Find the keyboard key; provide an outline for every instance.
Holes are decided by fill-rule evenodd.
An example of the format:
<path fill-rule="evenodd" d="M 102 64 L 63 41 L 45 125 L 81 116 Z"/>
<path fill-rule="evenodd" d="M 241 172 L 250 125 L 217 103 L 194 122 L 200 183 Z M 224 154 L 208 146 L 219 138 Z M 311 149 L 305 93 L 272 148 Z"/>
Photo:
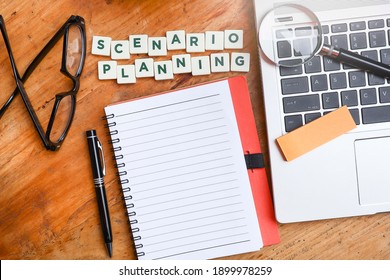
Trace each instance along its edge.
<path fill-rule="evenodd" d="M 374 48 L 378 47 L 382 47 L 386 46 L 386 36 L 385 31 L 371 31 L 373 32 L 369 32 L 369 37 L 370 47 Z"/>
<path fill-rule="evenodd" d="M 387 26 L 390 27 L 390 19 L 387 19 Z"/>
<path fill-rule="evenodd" d="M 341 66 L 342 65 L 338 62 L 328 57 L 324 56 L 323 58 L 324 70 L 327 71 L 333 71 L 340 70 Z"/>
<path fill-rule="evenodd" d="M 381 51 L 380 49 L 380 54 L 381 62 L 385 64 L 390 65 L 390 49 L 382 49 Z"/>
<path fill-rule="evenodd" d="M 287 97 L 283 98 L 284 113 L 292 113 L 310 111 L 319 110 L 320 108 L 320 101 L 319 96 L 318 94 L 314 94 L 312 95 L 297 96 L 291 97 Z"/>
<path fill-rule="evenodd" d="M 365 30 L 366 28 L 366 22 L 364 21 L 360 21 L 358 22 L 354 22 L 350 23 L 350 30 L 352 31 Z"/>
<path fill-rule="evenodd" d="M 322 25 L 322 33 L 325 34 L 329 34 L 329 26 L 327 25 Z"/>
<path fill-rule="evenodd" d="M 349 109 L 350 112 L 354 120 L 356 125 L 359 125 L 360 123 L 360 117 L 359 110 L 357 109 Z"/>
<path fill-rule="evenodd" d="M 380 106 L 376 107 L 372 107 L 364 108 L 362 110 L 362 120 L 364 124 L 380 123 L 385 122 L 390 122 L 390 106 Z"/>
<path fill-rule="evenodd" d="M 332 32 L 335 33 L 345 32 L 349 29 L 348 28 L 346 23 L 342 23 L 340 24 L 333 24 L 331 27 Z"/>
<path fill-rule="evenodd" d="M 378 19 L 380 20 L 374 20 L 368 21 L 368 25 L 369 29 L 373 29 L 384 28 L 384 20 L 382 19 Z"/>
<path fill-rule="evenodd" d="M 352 50 L 363 49 L 367 48 L 367 42 L 366 33 L 352 33 L 351 35 L 350 33 L 350 38 L 351 48 Z"/>
<path fill-rule="evenodd" d="M 331 36 L 331 44 L 336 47 L 339 48 L 348 49 L 348 36 L 346 35 L 333 35 L 335 36 Z"/>
<path fill-rule="evenodd" d="M 293 130 L 302 126 L 303 125 L 302 116 L 300 115 L 293 115 L 291 116 L 286 116 L 285 119 L 285 128 L 286 132 L 289 132 Z"/>
<path fill-rule="evenodd" d="M 368 83 L 370 86 L 377 85 L 381 85 L 385 84 L 385 78 L 384 78 L 380 76 L 378 76 L 372 73 L 368 73 Z"/>
<path fill-rule="evenodd" d="M 281 80 L 282 92 L 283 95 L 290 94 L 301 93 L 308 92 L 309 90 L 308 78 L 306 77 L 299 77 L 295 78 L 289 78 L 283 79 Z"/>
<path fill-rule="evenodd" d="M 349 107 L 356 106 L 358 105 L 358 100 L 357 91 L 355 90 L 349 90 L 347 91 L 342 91 L 341 93 L 341 97 L 342 105 L 345 106 L 345 105 Z"/>
<path fill-rule="evenodd" d="M 297 56 L 308 56 L 312 54 L 314 50 L 311 45 L 310 38 L 305 38 L 303 39 L 297 39 L 293 41 L 293 45 L 294 55 Z"/>
<path fill-rule="evenodd" d="M 390 87 L 383 87 L 379 88 L 379 95 L 380 103 L 390 103 Z"/>
<path fill-rule="evenodd" d="M 320 116 L 321 118 L 321 113 L 308 113 L 310 114 L 305 114 L 305 124 L 306 124 L 319 118 Z"/>
<path fill-rule="evenodd" d="M 312 91 L 314 92 L 317 91 L 324 91 L 328 90 L 327 74 L 323 74 L 321 75 L 314 75 L 310 77 Z"/>
<path fill-rule="evenodd" d="M 366 77 L 365 72 L 361 71 L 352 71 L 348 73 L 349 79 L 349 83 L 350 87 L 362 87 L 366 85 Z"/>
<path fill-rule="evenodd" d="M 322 98 L 323 108 L 326 109 L 331 109 L 340 107 L 339 102 L 339 96 L 337 92 L 329 92 L 331 93 L 326 93 L 322 94 Z"/>
<path fill-rule="evenodd" d="M 284 40 L 282 41 L 278 41 L 277 43 L 278 57 L 281 58 L 288 58 L 292 56 L 292 52 L 291 45 L 290 41 Z"/>
<path fill-rule="evenodd" d="M 312 31 L 311 27 L 301 27 L 299 28 L 295 28 L 295 34 L 297 37 L 304 36 L 308 36 L 312 35 Z"/>
<path fill-rule="evenodd" d="M 373 60 L 378 61 L 378 54 L 377 50 L 370 50 L 368 51 L 362 51 L 361 54 L 363 56 L 369 58 Z"/>
<path fill-rule="evenodd" d="M 389 43 L 390 45 L 390 30 L 388 30 Z"/>
<path fill-rule="evenodd" d="M 331 89 L 342 89 L 347 87 L 346 74 L 344 73 L 337 73 L 333 74 L 330 74 L 329 79 L 330 77 L 330 85 Z"/>
<path fill-rule="evenodd" d="M 367 89 L 361 89 L 360 91 L 360 95 L 361 105 L 370 105 L 378 103 L 377 102 L 376 88 L 369 88 Z"/>
<path fill-rule="evenodd" d="M 321 72 L 321 59 L 319 56 L 315 56 L 306 63 L 305 62 L 304 68 L 305 66 L 305 73 L 309 74 L 312 73 L 316 73 Z"/>
<path fill-rule="evenodd" d="M 302 65 L 298 65 L 298 66 L 290 67 L 286 67 L 280 66 L 279 68 L 281 77 L 282 76 L 288 76 L 295 75 L 299 75 L 303 73 Z M 283 61 L 282 65 L 295 65 L 299 62 L 301 62 L 301 60 L 291 60 L 291 64 L 290 61 Z M 285 64 L 286 63 L 288 64 Z"/>
<path fill-rule="evenodd" d="M 281 39 L 292 38 L 293 36 L 293 30 L 291 29 L 282 29 L 280 30 L 276 30 L 276 37 L 277 39 Z"/>

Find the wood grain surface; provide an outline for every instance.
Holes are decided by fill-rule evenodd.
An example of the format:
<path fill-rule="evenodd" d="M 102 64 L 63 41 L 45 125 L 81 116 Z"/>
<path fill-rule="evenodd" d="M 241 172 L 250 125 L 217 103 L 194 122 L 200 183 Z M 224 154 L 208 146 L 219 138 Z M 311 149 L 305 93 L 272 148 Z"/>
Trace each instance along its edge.
<path fill-rule="evenodd" d="M 21 74 L 40 50 L 70 15 L 75 14 L 85 17 L 87 36 L 87 57 L 77 98 L 76 114 L 71 129 L 60 150 L 55 153 L 45 150 L 19 95 L 0 121 L 0 259 L 107 259 L 107 254 L 102 237 L 85 133 L 89 129 L 96 129 L 106 151 L 105 161 L 107 165 L 106 188 L 112 220 L 114 259 L 136 259 L 121 191 L 117 178 L 106 129 L 101 119 L 104 106 L 111 103 L 240 74 L 234 72 L 194 77 L 190 74 L 181 74 L 168 81 L 156 81 L 152 78 L 138 79 L 135 85 L 118 85 L 115 80 L 99 81 L 97 77 L 97 62 L 105 58 L 91 55 L 92 35 L 108 36 L 117 39 L 127 39 L 130 34 L 146 34 L 150 36 L 165 36 L 166 31 L 183 29 L 187 32 L 204 32 L 209 30 L 244 29 L 244 52 L 251 53 L 251 68 L 249 73 L 245 73 L 251 95 L 252 103 L 262 147 L 267 157 L 266 129 L 258 59 L 253 4 L 248 0 L 168 0 L 164 1 L 146 0 L 91 0 L 87 1 L 73 0 L 51 1 L 42 0 L 22 1 L 2 0 L 0 4 L 0 11 L 4 18 L 18 68 Z M 371 216 L 279 225 L 282 243 L 264 248 L 257 252 L 228 257 L 225 259 L 390 259 L 390 215 L 385 213 Z M 43 123 L 47 123 L 55 92 L 61 89 L 60 60 L 61 48 L 52 53 L 45 64 L 34 73 L 37 78 L 31 80 L 26 88 Z M 1 104 L 15 87 L 3 40 L 0 38 L 0 100 Z M 169 51 L 168 56 L 157 58 L 161 60 L 169 59 L 171 55 L 183 52 Z M 134 59 L 142 56 L 133 55 L 125 64 L 133 63 Z"/>

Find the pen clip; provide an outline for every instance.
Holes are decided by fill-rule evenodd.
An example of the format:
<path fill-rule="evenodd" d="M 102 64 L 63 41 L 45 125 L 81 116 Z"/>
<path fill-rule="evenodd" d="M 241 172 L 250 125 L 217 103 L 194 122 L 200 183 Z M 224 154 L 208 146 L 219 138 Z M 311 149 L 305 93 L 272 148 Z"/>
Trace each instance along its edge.
<path fill-rule="evenodd" d="M 97 145 L 101 152 L 101 164 L 103 169 L 102 171 L 104 177 L 106 174 L 105 163 L 104 158 L 104 154 L 103 150 L 102 145 L 98 138 L 97 139 Z"/>

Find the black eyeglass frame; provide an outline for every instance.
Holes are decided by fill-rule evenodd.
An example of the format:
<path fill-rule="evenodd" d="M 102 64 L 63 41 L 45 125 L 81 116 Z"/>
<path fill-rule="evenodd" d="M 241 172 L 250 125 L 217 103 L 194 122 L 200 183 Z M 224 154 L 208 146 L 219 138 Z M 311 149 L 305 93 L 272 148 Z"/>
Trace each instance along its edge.
<path fill-rule="evenodd" d="M 76 95 L 80 87 L 80 76 L 84 66 L 86 54 L 86 41 L 85 22 L 82 17 L 72 15 L 62 26 L 34 59 L 28 67 L 22 77 L 20 75 L 17 69 L 8 37 L 4 20 L 0 14 L 0 27 L 8 53 L 17 87 L 0 110 L 0 119 L 19 92 L 37 131 L 46 149 L 54 151 L 59 149 L 67 134 L 73 120 L 76 104 Z M 49 122 L 45 133 L 32 105 L 24 87 L 24 83 L 43 59 L 63 36 L 63 43 L 62 60 L 60 72 L 72 80 L 73 84 L 73 88 L 67 92 L 59 93 L 55 95 L 55 100 Z M 70 74 L 66 67 L 67 59 L 69 28 L 73 26 L 79 28 L 81 35 L 81 54 L 79 67 L 74 75 Z M 64 130 L 56 142 L 50 141 L 50 136 L 59 106 L 62 99 L 70 95 L 71 101 L 71 112 Z"/>

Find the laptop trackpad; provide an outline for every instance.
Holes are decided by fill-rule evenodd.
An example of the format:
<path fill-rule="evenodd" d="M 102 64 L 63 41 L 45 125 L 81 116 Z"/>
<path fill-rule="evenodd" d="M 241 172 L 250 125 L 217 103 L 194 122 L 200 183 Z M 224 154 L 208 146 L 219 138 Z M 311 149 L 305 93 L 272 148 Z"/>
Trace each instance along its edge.
<path fill-rule="evenodd" d="M 390 203 L 390 169 L 389 171 L 390 163 L 390 137 L 382 137 L 384 138 L 379 138 L 360 140 L 355 141 L 355 153 L 357 166 L 359 198 L 361 205 L 368 205 Z"/>

